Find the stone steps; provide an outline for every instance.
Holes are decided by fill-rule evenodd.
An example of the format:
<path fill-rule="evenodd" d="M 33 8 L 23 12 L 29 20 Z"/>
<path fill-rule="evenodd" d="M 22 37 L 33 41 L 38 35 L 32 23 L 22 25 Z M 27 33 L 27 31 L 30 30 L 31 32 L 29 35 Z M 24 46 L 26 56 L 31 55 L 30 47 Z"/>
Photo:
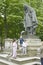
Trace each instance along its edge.
<path fill-rule="evenodd" d="M 0 62 L 2 65 L 36 65 L 34 64 L 38 65 L 42 65 L 41 64 L 40 62 L 34 62 L 22 64 L 17 64 L 10 62 L 6 61 L 1 59 Z"/>
<path fill-rule="evenodd" d="M 12 58 L 11 53 L 12 55 L 12 50 L 11 49 L 3 50 L 5 51 L 1 53 L 0 56 L 0 64 L 2 61 L 3 64 L 8 65 L 41 65 L 40 62 L 40 56 L 38 55 L 37 57 L 38 52 L 37 54 L 38 50 L 38 47 L 39 49 L 41 45 L 40 41 L 41 43 L 41 40 L 33 37 L 32 39 L 31 35 L 28 39 L 27 37 L 28 46 L 27 49 L 27 53 L 28 54 L 24 55 L 21 53 L 21 49 L 18 49 L 17 52 L 17 58 L 16 59 Z"/>
<path fill-rule="evenodd" d="M 12 51 L 9 52 L 9 50 L 2 52 L 2 54 L 0 54 L 0 62 L 2 62 L 3 61 L 3 63 L 7 64 L 7 65 L 35 65 L 36 64 L 36 65 L 40 65 L 40 57 L 38 57 L 39 55 L 37 56 L 37 52 L 39 51 L 37 49 L 40 48 L 41 44 L 39 44 L 40 42 L 38 42 L 39 40 L 36 39 L 29 39 L 28 43 L 29 43 L 28 48 L 27 48 L 27 54 L 26 55 L 24 55 L 21 53 L 21 49 L 19 49 L 17 50 L 17 58 L 15 59 L 11 57 L 9 54 L 11 54 L 12 53 Z M 32 43 L 36 41 L 38 42 L 38 44 Z M 31 41 L 31 40 L 33 40 Z M 30 43 L 29 42 L 30 42 Z"/>
<path fill-rule="evenodd" d="M 6 54 L 0 54 L 0 62 L 2 62 L 8 65 L 14 65 L 12 64 L 19 65 L 27 65 L 31 64 L 32 65 L 33 62 L 35 64 L 36 61 L 37 65 L 39 63 L 39 65 L 40 65 L 40 57 L 26 57 L 22 58 L 24 57 L 20 58 L 18 57 L 15 59 L 11 57 L 10 57 Z M 37 63 L 37 62 L 38 62 L 38 63 Z"/>
<path fill-rule="evenodd" d="M 29 54 L 17 54 L 17 57 L 21 58 L 28 57 L 29 57 Z"/>
<path fill-rule="evenodd" d="M 0 54 L 0 59 L 8 60 L 8 54 Z"/>
<path fill-rule="evenodd" d="M 11 58 L 11 61 L 14 63 L 16 63 L 20 65 L 23 64 L 35 62 L 40 62 L 40 58 L 38 57 L 27 57 L 25 58 L 19 58 L 15 59 Z"/>
<path fill-rule="evenodd" d="M 33 62 L 24 64 L 22 65 L 41 65 L 41 63 L 39 62 Z"/>
<path fill-rule="evenodd" d="M 18 50 L 17 52 L 17 56 L 20 57 L 26 57 L 24 56 L 28 57 L 33 56 L 37 56 L 38 52 L 39 53 L 41 52 L 37 50 L 39 49 L 31 48 L 31 46 L 28 50 L 27 48 L 27 54 L 25 55 L 22 54 L 21 51 Z"/>
<path fill-rule="evenodd" d="M 2 63 L 2 65 L 16 65 L 18 64 L 14 63 L 1 59 L 0 58 L 0 63 Z"/>
<path fill-rule="evenodd" d="M 29 38 L 34 39 L 38 39 L 40 38 L 35 35 L 31 35 L 29 34 L 27 35 L 23 35 L 24 40 L 25 39 Z"/>
<path fill-rule="evenodd" d="M 26 55 L 20 52 L 22 51 L 20 50 L 17 51 L 17 56 L 20 57 L 28 57 L 33 56 L 37 56 L 38 52 L 39 54 L 38 49 L 29 48 L 31 49 L 27 50 L 27 54 Z M 11 53 L 7 52 L 3 52 L 3 54 L 13 55 Z"/>
<path fill-rule="evenodd" d="M 3 65 L 18 65 L 16 63 L 12 63 L 9 56 L 7 55 L 9 54 L 0 54 L 0 63 Z"/>

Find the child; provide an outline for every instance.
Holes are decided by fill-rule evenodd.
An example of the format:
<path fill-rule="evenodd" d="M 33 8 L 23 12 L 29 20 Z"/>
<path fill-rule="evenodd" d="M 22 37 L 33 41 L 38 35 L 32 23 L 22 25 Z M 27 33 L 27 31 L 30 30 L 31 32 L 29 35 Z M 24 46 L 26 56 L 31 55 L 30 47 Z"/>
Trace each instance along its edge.
<path fill-rule="evenodd" d="M 23 53 L 23 54 L 27 54 L 27 44 L 26 40 L 25 40 L 22 45 Z"/>

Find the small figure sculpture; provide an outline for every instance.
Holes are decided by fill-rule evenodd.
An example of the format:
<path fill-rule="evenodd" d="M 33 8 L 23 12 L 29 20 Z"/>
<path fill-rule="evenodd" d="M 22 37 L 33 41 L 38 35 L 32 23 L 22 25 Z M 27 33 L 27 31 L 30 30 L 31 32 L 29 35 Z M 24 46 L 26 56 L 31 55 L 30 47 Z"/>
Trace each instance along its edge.
<path fill-rule="evenodd" d="M 27 5 L 24 5 L 24 13 L 25 11 L 24 19 L 24 23 L 25 31 L 26 31 L 31 34 L 35 34 L 35 30 L 38 24 L 37 17 L 36 19 L 36 14 L 33 8 Z"/>

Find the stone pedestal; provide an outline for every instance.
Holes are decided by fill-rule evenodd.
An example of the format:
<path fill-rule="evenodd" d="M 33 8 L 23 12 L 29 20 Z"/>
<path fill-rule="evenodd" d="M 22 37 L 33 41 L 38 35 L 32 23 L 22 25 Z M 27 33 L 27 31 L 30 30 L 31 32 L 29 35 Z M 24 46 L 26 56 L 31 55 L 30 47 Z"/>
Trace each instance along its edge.
<path fill-rule="evenodd" d="M 7 52 L 11 52 L 12 51 L 12 47 L 13 39 L 8 38 L 6 39 L 5 40 L 5 49 L 3 49 Z"/>
<path fill-rule="evenodd" d="M 28 46 L 28 50 L 27 48 L 28 52 L 28 55 L 31 56 L 39 56 L 40 52 L 39 54 L 40 51 L 37 50 L 40 49 L 42 45 L 41 38 L 40 40 L 37 36 L 33 35 L 28 35 L 30 34 L 26 35 L 23 35 L 23 38 L 27 40 Z"/>

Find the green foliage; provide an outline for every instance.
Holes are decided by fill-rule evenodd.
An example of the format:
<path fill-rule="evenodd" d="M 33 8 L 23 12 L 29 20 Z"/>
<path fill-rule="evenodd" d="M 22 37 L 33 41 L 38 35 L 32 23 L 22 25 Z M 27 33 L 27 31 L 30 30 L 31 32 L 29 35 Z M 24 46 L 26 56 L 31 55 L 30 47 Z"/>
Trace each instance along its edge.
<path fill-rule="evenodd" d="M 42 41 L 43 41 L 43 24 L 42 26 L 40 25 L 39 24 L 37 30 L 36 28 L 37 32 L 36 30 L 36 36 L 37 34 Z"/>
<path fill-rule="evenodd" d="M 38 22 L 38 26 L 36 30 L 36 34 L 43 40 L 43 2 L 40 0 L 0 0 L 0 31 L 1 29 L 0 36 L 0 37 L 4 38 L 2 37 L 6 38 L 5 37 L 15 38 L 13 37 L 19 38 L 20 34 L 21 31 L 24 30 L 23 23 L 22 24 L 24 17 L 24 13 L 23 4 L 27 4 L 31 6 L 35 9 L 37 17 L 39 24 Z M 2 15 L 4 15 L 4 17 L 1 16 Z"/>
<path fill-rule="evenodd" d="M 3 1 L 5 0 L 2 0 L 0 4 L 1 6 L 0 7 L 0 11 L 1 15 L 4 15 L 4 19 L 3 17 L 2 19 L 4 23 L 3 26 L 2 33 L 5 37 L 8 36 L 6 37 L 15 38 L 13 37 L 19 38 L 20 34 L 20 32 L 24 29 L 22 21 L 23 21 L 24 14 L 23 13 L 23 4 L 21 3 L 17 0 L 10 0 L 12 1 L 7 0 Z M 1 22 L 0 24 L 2 25 Z M 1 26 L 1 28 L 2 28 L 2 27 Z M 3 37 L 3 36 L 2 35 L 2 37 Z"/>
<path fill-rule="evenodd" d="M 36 34 L 40 37 L 41 40 L 43 40 L 43 4 L 42 0 L 31 0 L 30 2 L 30 6 L 31 6 L 35 9 L 38 21 L 38 26 L 36 30 Z"/>

